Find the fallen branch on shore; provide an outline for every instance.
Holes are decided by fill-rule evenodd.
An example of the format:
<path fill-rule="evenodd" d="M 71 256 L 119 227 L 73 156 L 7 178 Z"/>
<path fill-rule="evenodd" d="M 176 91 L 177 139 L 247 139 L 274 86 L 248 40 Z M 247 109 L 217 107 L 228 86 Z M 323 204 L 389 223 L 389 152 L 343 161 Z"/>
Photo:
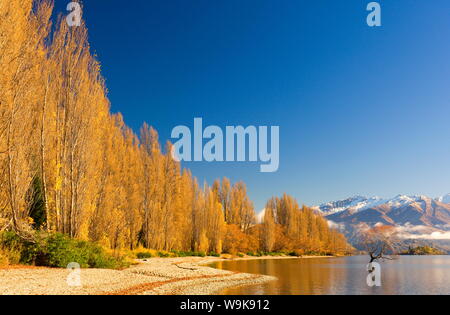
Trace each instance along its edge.
<path fill-rule="evenodd" d="M 180 266 L 180 264 L 175 263 L 172 265 L 174 265 L 181 269 L 189 270 L 194 271 L 198 270 L 197 268 L 193 268 L 185 267 Z"/>

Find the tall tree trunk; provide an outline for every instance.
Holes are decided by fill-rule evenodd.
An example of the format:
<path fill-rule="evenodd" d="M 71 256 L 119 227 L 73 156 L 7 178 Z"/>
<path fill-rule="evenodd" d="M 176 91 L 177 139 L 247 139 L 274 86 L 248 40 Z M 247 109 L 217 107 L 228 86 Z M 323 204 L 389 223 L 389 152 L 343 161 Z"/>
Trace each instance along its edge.
<path fill-rule="evenodd" d="M 61 160 L 60 156 L 61 152 L 60 126 L 60 114 L 59 105 L 57 105 L 56 113 L 56 183 L 54 192 L 55 198 L 55 206 L 56 216 L 55 221 L 56 227 L 56 231 L 61 232 L 62 225 L 61 224 L 61 201 L 60 194 L 62 182 L 61 177 Z"/>
<path fill-rule="evenodd" d="M 18 222 L 16 210 L 15 189 L 13 181 L 13 168 L 12 145 L 12 128 L 14 117 L 14 107 L 9 110 L 11 111 L 10 118 L 8 123 L 7 140 L 7 145 L 8 167 L 8 185 L 9 201 L 12 213 L 13 227 L 14 230 L 17 230 L 18 226 Z"/>
<path fill-rule="evenodd" d="M 68 226 L 69 232 L 70 237 L 74 237 L 74 231 L 73 220 L 75 205 L 75 191 L 74 184 L 75 186 L 74 171 L 74 149 L 72 145 L 70 156 L 70 205 L 68 219 L 69 228 Z"/>
<path fill-rule="evenodd" d="M 44 101 L 42 106 L 41 125 L 40 139 L 41 159 L 41 171 L 43 190 L 43 199 L 46 217 L 46 227 L 47 231 L 51 231 L 51 226 L 47 194 L 47 185 L 45 167 L 45 114 L 47 102 L 49 78 L 47 76 L 47 81 L 45 90 Z"/>

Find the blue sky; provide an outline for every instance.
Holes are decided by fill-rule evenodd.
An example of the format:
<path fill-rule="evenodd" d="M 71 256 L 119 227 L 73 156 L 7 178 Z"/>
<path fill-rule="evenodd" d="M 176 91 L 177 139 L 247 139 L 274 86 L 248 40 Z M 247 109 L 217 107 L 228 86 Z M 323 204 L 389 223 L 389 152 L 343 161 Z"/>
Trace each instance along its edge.
<path fill-rule="evenodd" d="M 114 112 L 122 112 L 128 125 L 137 131 L 144 121 L 154 126 L 163 140 L 169 139 L 172 128 L 178 125 L 192 126 L 194 117 L 202 117 L 204 125 L 269 125 L 280 125 L 280 167 L 277 173 L 259 173 L 259 163 L 185 163 L 201 181 L 212 182 L 215 178 L 226 176 L 233 181 L 244 180 L 257 210 L 262 208 L 269 197 L 285 192 L 310 205 L 360 194 L 390 197 L 399 194 L 424 194 L 435 196 L 450 192 L 450 2 L 446 0 L 413 0 L 379 1 L 382 8 L 382 28 L 369 28 L 366 23 L 368 0 L 282 0 L 134 0 L 130 1 L 96 0 L 85 2 L 84 17 L 88 26 L 91 45 L 101 62 Z M 63 12 L 68 0 L 56 0 L 57 10 Z"/>

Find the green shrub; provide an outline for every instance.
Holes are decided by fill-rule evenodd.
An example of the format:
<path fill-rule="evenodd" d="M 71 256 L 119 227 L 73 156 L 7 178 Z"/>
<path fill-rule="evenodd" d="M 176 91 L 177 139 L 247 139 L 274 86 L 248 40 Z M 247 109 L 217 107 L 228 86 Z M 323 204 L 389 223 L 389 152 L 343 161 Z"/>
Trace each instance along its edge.
<path fill-rule="evenodd" d="M 216 257 L 220 257 L 220 254 L 215 252 L 210 252 L 209 254 L 208 252 L 208 256 Z"/>
<path fill-rule="evenodd" d="M 172 250 L 171 253 L 173 257 L 206 257 L 207 254 L 205 252 L 185 251 L 182 251 Z M 215 256 L 217 257 L 221 255 L 213 252 L 210 253 L 208 253 L 209 256 Z M 169 256 L 165 256 L 163 257 L 167 257 Z"/>
<path fill-rule="evenodd" d="M 19 239 L 15 233 L 9 232 L 2 232 L 0 235 L 0 265 L 19 264 L 21 259 L 21 253 L 23 247 Z"/>
<path fill-rule="evenodd" d="M 167 258 L 171 256 L 170 253 L 161 251 L 159 251 L 158 254 L 158 256 L 163 258 Z"/>
<path fill-rule="evenodd" d="M 136 255 L 137 258 L 140 259 L 146 259 L 151 258 L 153 257 L 152 253 L 148 252 L 138 252 Z"/>
<path fill-rule="evenodd" d="M 94 243 L 72 239 L 65 235 L 59 233 L 51 234 L 36 233 L 36 242 L 31 242 L 20 239 L 17 235 L 11 232 L 2 233 L 0 240 L 0 246 L 11 249 L 18 249 L 20 253 L 20 263 L 39 266 L 66 268 L 69 263 L 74 262 L 78 263 L 83 268 L 108 268 L 112 269 L 125 267 L 127 265 L 122 258 L 115 257 L 106 253 L 102 247 Z"/>
<path fill-rule="evenodd" d="M 172 253 L 174 257 L 185 257 L 189 256 L 189 253 L 191 252 L 186 252 L 182 251 L 172 250 L 171 253 Z"/>
<path fill-rule="evenodd" d="M 4 233 L 0 233 L 0 265 L 20 264 L 21 253 L 22 247 L 19 241 L 14 237 L 14 233 L 2 232 Z"/>
<path fill-rule="evenodd" d="M 266 254 L 263 252 L 248 252 L 247 254 L 248 256 L 259 257 L 263 256 Z"/>
<path fill-rule="evenodd" d="M 10 249 L 17 248 L 22 248 L 22 242 L 20 238 L 13 232 L 10 232 L 7 231 L 0 233 L 0 246 Z"/>

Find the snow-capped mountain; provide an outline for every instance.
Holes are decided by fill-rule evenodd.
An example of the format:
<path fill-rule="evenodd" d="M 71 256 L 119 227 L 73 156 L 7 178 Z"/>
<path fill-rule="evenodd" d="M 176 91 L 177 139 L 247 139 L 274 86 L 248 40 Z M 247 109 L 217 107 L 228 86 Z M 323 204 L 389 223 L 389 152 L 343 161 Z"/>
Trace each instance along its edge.
<path fill-rule="evenodd" d="M 315 209 L 320 211 L 323 215 L 327 216 L 333 214 L 349 210 L 355 212 L 362 211 L 373 206 L 377 206 L 385 201 L 381 198 L 377 197 L 368 198 L 361 196 L 356 196 L 343 200 L 335 201 L 323 204 L 319 206 L 314 207 Z"/>
<path fill-rule="evenodd" d="M 433 199 L 429 197 L 422 195 L 406 196 L 408 195 L 397 195 L 396 197 L 389 199 L 385 199 L 378 197 L 372 197 L 368 198 L 363 196 L 357 196 L 342 200 L 325 203 L 319 206 L 312 207 L 321 212 L 324 216 L 328 216 L 343 212 L 347 212 L 353 214 L 366 210 L 382 206 L 387 206 L 393 208 L 399 208 L 410 205 L 417 204 L 431 203 L 435 204 L 438 203 L 446 205 L 450 205 L 450 194 Z"/>
<path fill-rule="evenodd" d="M 447 194 L 447 195 L 436 198 L 437 201 L 447 204 L 450 204 L 450 194 Z"/>
<path fill-rule="evenodd" d="M 389 199 L 385 199 L 378 197 L 373 197 L 369 198 L 361 196 L 352 197 L 344 200 L 336 201 L 323 204 L 314 208 L 329 220 L 330 224 L 340 227 L 352 243 L 356 243 L 358 240 L 354 239 L 356 231 L 363 225 L 372 227 L 378 224 L 389 225 L 396 227 L 400 236 L 406 241 L 419 241 L 438 243 L 444 247 L 440 248 L 450 251 L 450 194 L 436 198 L 431 198 L 426 196 L 420 195 L 413 196 L 401 195 Z"/>

